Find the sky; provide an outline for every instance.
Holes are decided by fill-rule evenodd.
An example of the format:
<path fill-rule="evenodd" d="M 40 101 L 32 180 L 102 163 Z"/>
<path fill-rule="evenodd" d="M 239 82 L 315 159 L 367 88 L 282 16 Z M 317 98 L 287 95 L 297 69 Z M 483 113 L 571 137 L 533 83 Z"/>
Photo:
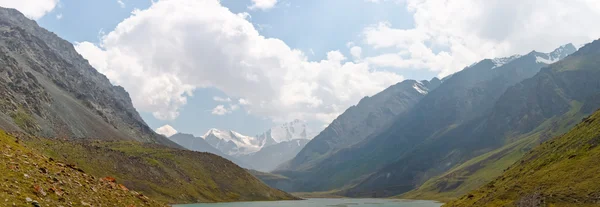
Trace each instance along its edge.
<path fill-rule="evenodd" d="M 364 96 L 371 96 L 391 85 L 406 79 L 420 80 L 447 76 L 483 59 L 525 54 L 533 50 L 547 52 L 570 42 L 580 46 L 600 37 L 600 28 L 596 25 L 600 17 L 600 4 L 595 0 L 451 0 L 178 0 L 0 0 L 0 6 L 16 8 L 44 27 L 74 44 L 77 51 L 114 84 L 123 86 L 130 94 L 134 105 L 148 124 L 159 132 L 167 135 L 177 132 L 191 133 L 199 136 L 211 128 L 234 130 L 247 135 L 258 135 L 273 126 L 297 119 L 306 121 L 316 133 Z"/>

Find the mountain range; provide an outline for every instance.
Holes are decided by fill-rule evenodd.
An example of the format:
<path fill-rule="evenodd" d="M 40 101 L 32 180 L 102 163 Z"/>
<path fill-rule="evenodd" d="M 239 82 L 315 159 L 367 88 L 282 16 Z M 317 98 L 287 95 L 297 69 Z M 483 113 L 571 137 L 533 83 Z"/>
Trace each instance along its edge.
<path fill-rule="evenodd" d="M 237 132 L 229 130 L 210 129 L 201 137 L 179 133 L 169 137 L 170 140 L 190 150 L 213 153 L 228 159 L 243 167 L 260 171 L 268 172 L 274 169 L 282 163 L 287 161 L 295 156 L 308 142 L 312 137 L 308 130 L 305 122 L 299 120 L 295 120 L 272 128 L 260 135 L 254 136 L 247 136 Z"/>
<path fill-rule="evenodd" d="M 498 106 L 501 102 L 514 101 L 507 97 L 513 86 L 536 75 L 546 66 L 577 51 L 571 43 L 549 53 L 531 52 L 525 55 L 518 55 L 506 58 L 482 60 L 442 80 L 420 97 L 406 100 L 414 100 L 412 105 L 400 113 L 391 113 L 390 118 L 376 125 L 377 130 L 372 130 L 357 139 L 352 136 L 342 136 L 338 142 L 351 144 L 344 146 L 324 148 L 336 134 L 348 133 L 352 130 L 330 130 L 336 133 L 325 133 L 330 129 L 334 129 L 338 122 L 356 113 L 350 108 L 313 140 L 291 161 L 274 172 L 289 178 L 294 183 L 291 188 L 285 190 L 302 192 L 339 190 L 339 194 L 357 197 L 385 197 L 397 195 L 413 190 L 431 178 L 445 172 L 458 164 L 503 146 L 504 142 L 492 141 L 480 138 L 485 136 L 514 137 L 509 128 L 497 129 L 492 128 L 506 125 L 501 123 L 487 124 L 488 117 L 503 112 Z M 363 116 L 353 122 L 361 121 L 366 122 L 368 116 Z M 515 132 L 522 135 L 532 129 Z M 361 101 L 357 108 L 365 103 Z M 359 123 L 359 127 L 367 125 Z M 325 156 L 314 156 L 320 154 Z"/>

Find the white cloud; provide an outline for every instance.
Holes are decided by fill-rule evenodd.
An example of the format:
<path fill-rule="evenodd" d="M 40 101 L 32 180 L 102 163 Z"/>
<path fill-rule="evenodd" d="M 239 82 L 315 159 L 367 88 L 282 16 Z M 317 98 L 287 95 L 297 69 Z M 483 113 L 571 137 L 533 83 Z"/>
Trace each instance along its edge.
<path fill-rule="evenodd" d="M 299 50 L 290 48 L 283 40 L 261 36 L 245 15 L 234 14 L 215 0 L 172 0 L 155 2 L 149 9 L 136 11 L 103 38 L 100 45 L 85 42 L 76 44 L 76 49 L 95 67 L 115 83 L 124 87 L 130 92 L 135 106 L 139 110 L 153 113 L 155 117 L 163 119 L 174 119 L 178 114 L 178 109 L 186 103 L 194 89 L 211 87 L 220 90 L 229 96 L 238 98 L 239 105 L 244 105 L 245 110 L 259 116 L 265 117 L 277 122 L 289 121 L 295 118 L 311 121 L 315 120 L 327 123 L 351 105 L 356 104 L 362 97 L 374 94 L 403 79 L 401 76 L 389 72 L 372 70 L 367 63 L 355 63 L 346 61 L 346 57 L 338 51 L 329 52 L 326 59 L 318 61 L 308 61 L 306 55 Z M 216 112 L 230 111 L 225 107 L 217 107 Z"/>
<path fill-rule="evenodd" d="M 0 0 L 0 6 L 7 8 L 15 8 L 21 12 L 29 18 L 36 20 L 42 17 L 46 14 L 51 11 L 56 7 L 60 0 Z"/>
<path fill-rule="evenodd" d="M 117 2 L 121 8 L 125 8 L 126 5 L 125 4 L 123 0 L 117 0 Z"/>
<path fill-rule="evenodd" d="M 56 15 L 56 19 L 61 20 L 63 18 L 63 14 L 61 13 Z"/>
<path fill-rule="evenodd" d="M 167 124 L 168 125 L 165 125 L 156 129 L 156 133 L 163 135 L 167 137 L 169 137 L 179 132 L 173 128 L 173 127 Z"/>
<path fill-rule="evenodd" d="M 357 46 L 354 46 L 350 48 L 350 52 L 354 59 L 356 60 L 360 60 L 362 55 L 362 48 Z"/>
<path fill-rule="evenodd" d="M 241 98 L 242 99 L 238 99 L 240 100 L 238 101 L 240 105 L 250 105 L 251 104 L 248 100 Z"/>
<path fill-rule="evenodd" d="M 228 98 L 224 98 L 216 96 L 212 98 L 214 99 L 212 100 L 219 102 L 230 102 L 232 101 L 231 98 L 227 97 Z"/>
<path fill-rule="evenodd" d="M 223 115 L 231 113 L 232 112 L 223 105 L 217 105 L 212 111 L 211 113 L 214 115 Z"/>
<path fill-rule="evenodd" d="M 248 8 L 253 10 L 257 9 L 266 10 L 273 8 L 277 3 L 277 0 L 251 0 L 253 4 Z"/>
<path fill-rule="evenodd" d="M 425 69 L 438 72 L 441 77 L 455 72 L 472 63 L 484 58 L 508 56 L 515 54 L 524 54 L 532 50 L 549 51 L 560 45 L 571 42 L 577 45 L 591 41 L 600 37 L 600 28 L 595 26 L 600 18 L 600 5 L 597 0 L 575 0 L 571 1 L 557 0 L 531 0 L 524 3 L 519 0 L 491 0 L 487 1 L 473 0 L 405 0 L 407 10 L 413 14 L 415 27 L 410 29 L 395 29 L 390 23 L 384 22 L 369 27 L 364 30 L 364 42 L 375 50 L 384 48 L 388 52 L 365 59 L 373 65 L 384 67 L 394 67 L 410 69 Z M 388 53 L 389 49 L 395 49 L 399 52 Z"/>

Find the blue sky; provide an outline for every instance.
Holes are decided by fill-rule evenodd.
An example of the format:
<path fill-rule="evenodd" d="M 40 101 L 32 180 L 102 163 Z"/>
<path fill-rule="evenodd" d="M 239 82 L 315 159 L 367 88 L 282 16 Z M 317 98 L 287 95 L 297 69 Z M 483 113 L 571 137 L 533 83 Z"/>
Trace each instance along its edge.
<path fill-rule="evenodd" d="M 345 110 L 365 96 L 370 96 L 404 79 L 427 79 L 446 76 L 482 59 L 524 54 L 532 50 L 549 51 L 567 43 L 581 45 L 600 37 L 600 31 L 595 20 L 600 19 L 600 8 L 595 0 L 533 0 L 525 2 L 518 0 L 459 0 L 453 1 L 433 0 L 153 0 L 23 0 L 18 2 L 11 0 L 0 0 L 0 6 L 15 7 L 46 28 L 74 44 L 78 52 L 115 84 L 123 86 L 130 94 L 135 106 L 152 129 L 168 125 L 178 131 L 201 135 L 210 128 L 230 129 L 249 135 L 256 135 L 275 125 L 296 119 L 305 120 L 315 130 L 322 129 Z"/>
<path fill-rule="evenodd" d="M 360 36 L 364 27 L 383 21 L 388 21 L 399 28 L 409 28 L 413 26 L 412 16 L 399 4 L 387 2 L 377 4 L 361 1 L 335 0 L 321 1 L 323 0 L 284 1 L 278 2 L 275 8 L 265 11 L 248 9 L 251 4 L 250 0 L 221 0 L 222 4 L 235 13 L 248 12 L 251 16 L 251 21 L 259 30 L 262 35 L 283 40 L 291 47 L 299 49 L 305 52 L 310 60 L 320 60 L 326 58 L 327 52 L 341 48 L 346 48 L 348 42 L 360 41 Z M 97 0 L 82 1 L 78 0 L 61 0 L 59 7 L 39 20 L 40 25 L 56 33 L 63 38 L 74 43 L 86 41 L 97 43 L 103 34 L 112 30 L 124 19 L 130 16 L 133 9 L 147 9 L 151 4 L 150 0 L 126 0 L 124 9 L 117 1 Z M 213 116 L 210 112 L 218 102 L 212 99 L 216 96 L 223 97 L 227 95 L 215 89 L 207 88 L 195 91 L 193 96 L 188 99 L 188 104 L 181 109 L 181 114 L 177 119 L 166 121 L 157 119 L 148 112 L 141 112 L 142 117 L 153 129 L 167 124 L 174 126 L 178 131 L 200 135 L 212 128 L 231 129 L 244 134 L 253 135 L 259 134 L 276 124 L 269 119 L 249 114 L 242 111 L 236 111 L 225 116 Z M 428 79 L 437 74 L 427 71 L 408 71 L 404 76 L 409 78 Z M 315 123 L 310 123 L 316 128 L 321 127 Z M 60 14 L 62 18 L 56 18 Z"/>

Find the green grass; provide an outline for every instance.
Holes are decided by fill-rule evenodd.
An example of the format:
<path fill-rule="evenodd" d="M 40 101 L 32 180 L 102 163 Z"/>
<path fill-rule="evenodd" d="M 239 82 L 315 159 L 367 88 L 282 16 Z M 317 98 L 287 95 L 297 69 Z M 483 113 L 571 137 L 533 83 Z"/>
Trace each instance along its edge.
<path fill-rule="evenodd" d="M 16 125 L 20 127 L 21 129 L 32 132 L 36 130 L 38 130 L 39 127 L 29 113 L 26 112 L 23 108 L 19 107 L 16 111 L 12 113 L 11 117 Z"/>
<path fill-rule="evenodd" d="M 194 152 L 169 148 L 160 145 L 146 144 L 128 141 L 71 141 L 34 138 L 27 141 L 27 145 L 39 150 L 47 155 L 76 165 L 90 174 L 100 177 L 111 176 L 124 183 L 130 188 L 143 193 L 149 197 L 167 203 L 217 202 L 295 199 L 296 198 L 286 193 L 269 187 L 243 169 L 231 162 L 218 156 L 207 153 Z"/>
<path fill-rule="evenodd" d="M 2 150 L 0 154 L 0 177 L 4 180 L 0 184 L 0 206 L 33 206 L 31 202 L 27 202 L 27 198 L 37 201 L 42 206 L 81 206 L 86 203 L 96 206 L 165 206 L 167 205 L 148 198 L 134 191 L 122 189 L 118 183 L 109 182 L 82 172 L 76 167 L 66 165 L 52 158 L 46 156 L 35 149 L 28 148 L 15 138 L 0 130 L 0 146 Z"/>
<path fill-rule="evenodd" d="M 600 112 L 596 112 L 565 135 L 555 138 L 544 143 L 534 149 L 500 176 L 486 185 L 462 197 L 458 200 L 449 203 L 445 206 L 518 206 L 518 202 L 539 202 L 546 206 L 600 206 L 600 192 L 596 191 L 600 188 L 600 147 Z"/>

